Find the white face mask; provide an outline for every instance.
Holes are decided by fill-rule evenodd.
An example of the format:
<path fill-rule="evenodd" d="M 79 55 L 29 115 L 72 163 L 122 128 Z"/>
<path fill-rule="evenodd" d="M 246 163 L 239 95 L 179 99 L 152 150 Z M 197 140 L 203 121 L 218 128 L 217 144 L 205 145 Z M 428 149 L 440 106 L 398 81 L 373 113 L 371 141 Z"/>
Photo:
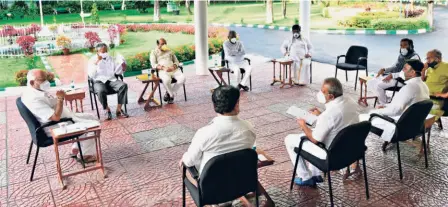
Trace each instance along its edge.
<path fill-rule="evenodd" d="M 237 41 L 237 39 L 235 38 L 231 38 L 230 41 L 232 43 L 236 43 Z"/>
<path fill-rule="evenodd" d="M 324 94 L 322 91 L 319 91 L 316 96 L 317 96 L 317 101 L 320 103 L 325 104 L 327 102 Z"/>
<path fill-rule="evenodd" d="M 401 47 L 400 52 L 402 56 L 406 56 L 408 54 L 408 50 L 406 48 L 402 48 Z"/>
<path fill-rule="evenodd" d="M 51 86 L 49 81 L 44 81 L 46 82 L 41 83 L 39 87 L 41 89 L 39 90 L 45 91 L 49 90 Z"/>
<path fill-rule="evenodd" d="M 103 58 L 106 58 L 110 55 L 107 53 L 100 53 L 99 55 Z"/>
<path fill-rule="evenodd" d="M 298 33 L 294 33 L 293 36 L 295 38 L 299 38 L 300 34 Z"/>

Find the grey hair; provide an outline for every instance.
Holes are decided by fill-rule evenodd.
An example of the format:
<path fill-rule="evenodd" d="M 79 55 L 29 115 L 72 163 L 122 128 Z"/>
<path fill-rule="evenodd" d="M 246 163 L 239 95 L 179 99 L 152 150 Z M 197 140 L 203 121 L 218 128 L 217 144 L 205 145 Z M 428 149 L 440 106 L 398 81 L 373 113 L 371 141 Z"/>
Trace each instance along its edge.
<path fill-rule="evenodd" d="M 34 80 L 32 81 L 34 81 L 36 77 L 35 78 L 35 73 L 38 71 L 40 71 L 40 69 L 31 69 L 33 70 L 29 70 L 27 74 L 27 86 L 29 86 L 30 88 L 31 84 L 30 81 Z"/>
<path fill-rule="evenodd" d="M 429 52 L 434 54 L 436 57 L 437 58 L 440 60 L 442 59 L 442 55 L 441 51 L 437 49 L 432 49 L 434 50 L 430 50 Z"/>
<path fill-rule="evenodd" d="M 96 49 L 98 50 L 105 47 L 107 48 L 108 46 L 104 43 L 99 43 L 96 45 Z"/>
<path fill-rule="evenodd" d="M 343 90 L 341 82 L 338 79 L 334 78 L 327 78 L 324 80 L 324 84 L 327 85 L 328 85 L 328 90 L 329 94 L 331 94 L 336 98 L 343 95 Z"/>

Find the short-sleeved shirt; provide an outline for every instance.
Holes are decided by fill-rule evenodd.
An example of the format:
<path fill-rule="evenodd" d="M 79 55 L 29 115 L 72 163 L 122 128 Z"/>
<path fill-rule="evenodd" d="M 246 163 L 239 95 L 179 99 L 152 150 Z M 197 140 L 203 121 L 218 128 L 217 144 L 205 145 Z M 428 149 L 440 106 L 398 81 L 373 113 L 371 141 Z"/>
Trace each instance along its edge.
<path fill-rule="evenodd" d="M 37 119 L 41 124 L 49 122 L 52 115 L 54 114 L 56 105 L 57 103 L 57 99 L 46 92 L 38 90 L 34 88 L 27 86 L 27 88 L 26 89 L 22 95 L 21 99 L 23 103 L 32 113 Z"/>
<path fill-rule="evenodd" d="M 426 81 L 425 82 L 429 89 L 430 94 L 438 93 L 443 92 L 443 90 L 448 84 L 448 63 L 444 62 L 440 62 L 436 67 L 437 68 L 429 68 L 427 71 L 426 77 Z"/>

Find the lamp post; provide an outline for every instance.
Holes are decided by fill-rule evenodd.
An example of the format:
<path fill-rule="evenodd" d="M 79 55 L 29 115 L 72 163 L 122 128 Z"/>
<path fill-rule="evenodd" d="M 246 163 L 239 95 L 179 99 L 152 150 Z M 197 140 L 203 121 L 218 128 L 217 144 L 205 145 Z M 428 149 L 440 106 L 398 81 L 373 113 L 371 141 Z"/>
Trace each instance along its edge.
<path fill-rule="evenodd" d="M 44 25 L 43 17 L 42 2 L 43 1 L 39 0 L 40 15 L 41 21 L 41 27 L 45 26 Z"/>

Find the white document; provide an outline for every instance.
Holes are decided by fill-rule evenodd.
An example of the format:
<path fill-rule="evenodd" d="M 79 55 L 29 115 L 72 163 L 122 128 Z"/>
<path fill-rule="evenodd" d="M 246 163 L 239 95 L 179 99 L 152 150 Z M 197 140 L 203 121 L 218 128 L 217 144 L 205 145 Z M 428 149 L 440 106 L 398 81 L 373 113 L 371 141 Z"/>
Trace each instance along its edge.
<path fill-rule="evenodd" d="M 79 123 L 70 124 L 63 128 L 57 128 L 53 129 L 54 135 L 57 136 L 73 133 L 79 132 L 92 128 L 100 126 L 100 123 L 97 121 L 89 121 L 87 122 L 77 122 Z"/>
<path fill-rule="evenodd" d="M 298 118 L 304 119 L 308 125 L 313 126 L 317 120 L 317 116 L 314 115 L 305 110 L 299 108 L 295 106 L 291 106 L 287 111 L 286 113 L 287 113 L 294 116 Z"/>
<path fill-rule="evenodd" d="M 267 159 L 264 155 L 260 154 L 258 154 L 258 160 L 263 161 L 267 161 Z"/>

